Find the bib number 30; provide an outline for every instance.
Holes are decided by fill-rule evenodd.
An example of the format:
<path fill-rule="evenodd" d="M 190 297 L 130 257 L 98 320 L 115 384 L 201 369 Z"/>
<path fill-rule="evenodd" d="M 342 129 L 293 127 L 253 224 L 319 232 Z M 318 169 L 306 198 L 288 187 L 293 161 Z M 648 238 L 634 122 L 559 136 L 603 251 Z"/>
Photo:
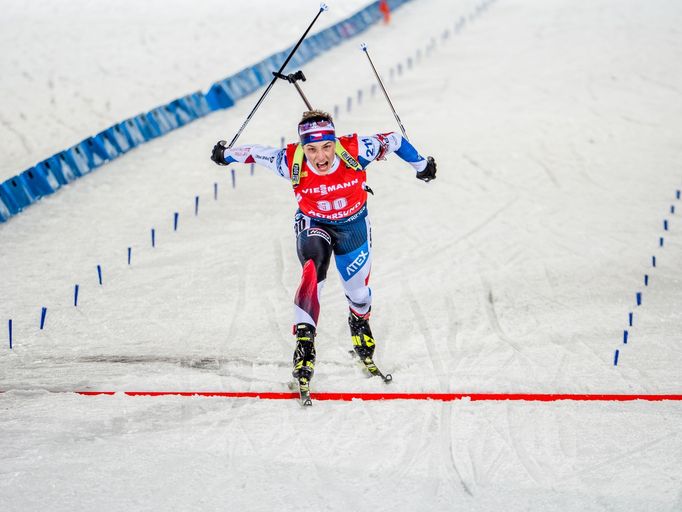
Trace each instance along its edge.
<path fill-rule="evenodd" d="M 348 204 L 347 198 L 342 197 L 337 199 L 332 202 L 323 200 L 317 202 L 317 206 L 320 211 L 326 212 L 334 210 L 341 210 L 345 208 Z"/>

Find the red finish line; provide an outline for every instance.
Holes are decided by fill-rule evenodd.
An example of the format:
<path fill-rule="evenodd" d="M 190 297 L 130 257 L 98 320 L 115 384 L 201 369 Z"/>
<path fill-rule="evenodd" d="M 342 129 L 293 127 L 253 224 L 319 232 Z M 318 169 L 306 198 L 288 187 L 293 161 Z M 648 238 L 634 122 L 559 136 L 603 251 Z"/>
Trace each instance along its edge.
<path fill-rule="evenodd" d="M 682 394 L 653 395 L 641 394 L 565 394 L 503 393 L 351 393 L 347 392 L 343 393 L 311 393 L 312 399 L 320 401 L 384 400 L 417 400 L 450 401 L 462 400 L 479 401 L 534 401 L 549 402 L 565 400 L 580 401 L 632 401 L 636 400 L 653 401 L 682 401 Z M 244 398 L 254 398 L 268 400 L 287 400 L 298 398 L 298 394 L 290 392 L 223 392 L 137 391 L 118 392 L 128 396 L 158 397 L 163 396 L 202 397 Z M 115 391 L 75 391 L 75 393 L 83 396 L 116 395 Z"/>

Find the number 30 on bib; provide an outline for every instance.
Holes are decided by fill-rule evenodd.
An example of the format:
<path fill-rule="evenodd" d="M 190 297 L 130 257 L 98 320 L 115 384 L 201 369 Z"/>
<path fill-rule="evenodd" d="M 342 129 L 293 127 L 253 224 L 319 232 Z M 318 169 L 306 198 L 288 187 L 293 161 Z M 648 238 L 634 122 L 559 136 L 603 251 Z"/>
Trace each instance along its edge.
<path fill-rule="evenodd" d="M 333 203 L 329 201 L 323 200 L 317 202 L 317 206 L 319 210 L 325 212 L 333 210 L 341 210 L 345 208 L 348 204 L 347 198 L 342 197 L 333 201 Z"/>

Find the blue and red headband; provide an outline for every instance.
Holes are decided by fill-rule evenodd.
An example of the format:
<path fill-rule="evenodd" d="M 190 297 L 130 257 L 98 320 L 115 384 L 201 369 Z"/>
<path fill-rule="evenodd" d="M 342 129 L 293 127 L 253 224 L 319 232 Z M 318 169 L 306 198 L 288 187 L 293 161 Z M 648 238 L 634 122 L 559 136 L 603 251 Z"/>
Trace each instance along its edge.
<path fill-rule="evenodd" d="M 298 125 L 298 132 L 302 145 L 323 141 L 336 141 L 334 123 L 330 120 L 314 120 L 312 121 L 305 121 Z"/>

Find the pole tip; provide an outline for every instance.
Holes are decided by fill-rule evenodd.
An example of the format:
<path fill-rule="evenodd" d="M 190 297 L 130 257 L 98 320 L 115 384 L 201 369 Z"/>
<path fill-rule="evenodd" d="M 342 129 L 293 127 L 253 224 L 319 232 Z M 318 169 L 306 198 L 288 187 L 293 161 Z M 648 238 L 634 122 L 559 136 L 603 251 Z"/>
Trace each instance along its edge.
<path fill-rule="evenodd" d="M 360 47 L 362 51 L 367 52 L 367 47 L 366 43 L 361 43 Z"/>
<path fill-rule="evenodd" d="M 327 11 L 329 7 L 328 6 L 327 4 L 323 3 L 321 3 L 320 6 L 320 11 Z"/>

